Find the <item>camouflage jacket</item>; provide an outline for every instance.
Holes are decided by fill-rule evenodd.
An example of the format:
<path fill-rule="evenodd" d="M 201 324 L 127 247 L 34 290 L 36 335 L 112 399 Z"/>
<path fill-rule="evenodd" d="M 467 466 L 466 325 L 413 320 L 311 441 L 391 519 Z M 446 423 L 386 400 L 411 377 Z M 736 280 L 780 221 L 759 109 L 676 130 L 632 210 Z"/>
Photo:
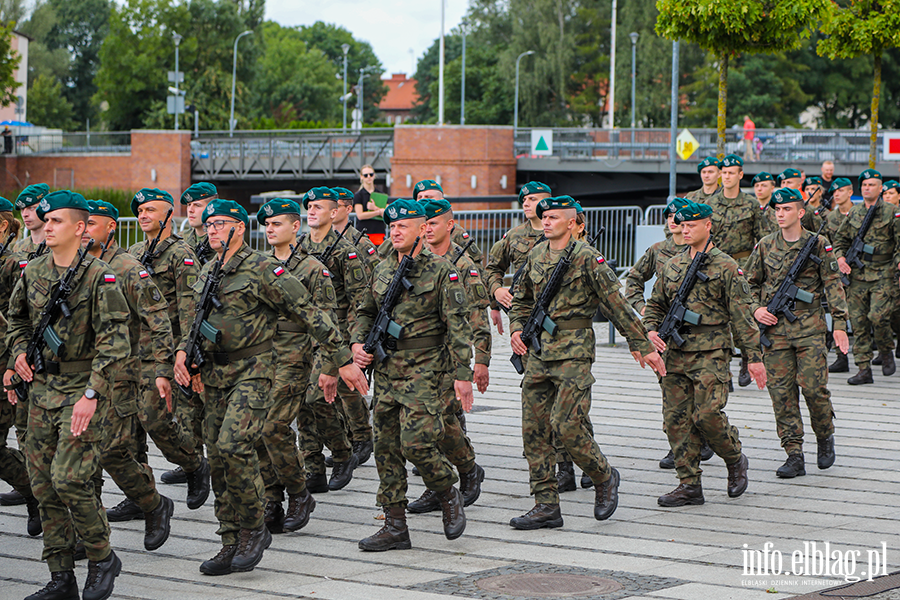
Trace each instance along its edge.
<path fill-rule="evenodd" d="M 825 216 L 826 224 L 822 234 L 834 245 L 838 230 L 843 222 L 846 215 L 840 212 L 840 210 L 835 206 L 834 210 L 829 211 L 826 217 Z"/>
<path fill-rule="evenodd" d="M 28 263 L 26 255 L 9 248 L 4 254 L 0 263 L 0 303 L 0 313 L 5 314 L 7 311 L 9 299 L 22 271 Z"/>
<path fill-rule="evenodd" d="M 313 335 L 326 355 L 339 367 L 350 363 L 353 355 L 343 342 L 337 325 L 327 312 L 313 305 L 309 291 L 275 259 L 252 250 L 244 242 L 239 249 L 223 267 L 218 297 L 223 307 L 211 312 L 207 322 L 221 332 L 221 343 L 215 346 L 206 340 L 203 349 L 208 359 L 202 370 L 203 383 L 216 387 L 231 387 L 242 381 L 253 379 L 273 379 L 275 370 L 273 351 L 279 317 L 285 317 Z M 195 303 L 199 302 L 207 277 L 216 262 L 212 261 L 205 265 L 193 287 Z M 245 357 L 227 357 L 227 364 L 220 364 L 212 353 L 234 354 L 255 347 L 260 349 Z M 184 350 L 189 332 L 188 327 L 178 349 Z"/>
<path fill-rule="evenodd" d="M 478 267 L 467 253 L 458 259 L 456 263 L 457 273 L 461 275 L 467 293 L 467 297 L 471 312 L 470 324 L 472 329 L 475 360 L 476 364 L 490 365 L 492 336 L 486 310 L 490 306 L 486 288 L 480 276 Z M 463 247 L 451 242 L 447 252 L 443 257 L 451 261 L 461 252 Z"/>
<path fill-rule="evenodd" d="M 706 203 L 713 209 L 712 222 L 713 244 L 723 252 L 733 257 L 737 256 L 737 260 L 742 260 L 748 256 L 758 240 L 768 233 L 768 226 L 765 221 L 765 217 L 759 207 L 759 203 L 754 196 L 741 191 L 736 198 L 731 199 L 724 197 L 724 190 L 720 190 L 715 194 L 707 198 Z"/>
<path fill-rule="evenodd" d="M 686 245 L 677 245 L 669 238 L 652 245 L 629 271 L 625 279 L 624 297 L 639 315 L 645 306 L 644 294 L 645 288 L 645 283 L 655 277 L 659 277 L 665 264 L 671 257 L 685 249 Z"/>
<path fill-rule="evenodd" d="M 552 338 L 545 330 L 541 332 L 541 361 L 552 361 L 578 359 L 595 360 L 595 338 L 592 321 L 598 307 L 627 339 L 630 349 L 645 355 L 654 351 L 647 337 L 647 332 L 620 292 L 620 286 L 615 273 L 608 265 L 602 255 L 584 242 L 570 240 L 565 250 L 555 251 L 550 249 L 549 243 L 543 243 L 536 246 L 530 256 L 518 285 L 509 315 L 511 334 L 522 330 L 530 315 L 532 308 L 562 256 L 572 244 L 577 245 L 571 257 L 572 263 L 564 278 L 560 289 L 547 308 L 548 315 L 560 328 Z"/>
<path fill-rule="evenodd" d="M 367 235 L 363 234 L 351 224 L 343 236 L 352 243 L 358 239 L 359 240 L 355 245 L 359 255 L 363 257 L 365 261 L 370 273 L 373 271 L 380 258 L 378 254 L 378 249 L 371 241 Z"/>
<path fill-rule="evenodd" d="M 168 315 L 174 340 L 178 340 L 189 331 L 193 319 L 194 305 L 192 301 L 192 286 L 196 283 L 199 269 L 195 264 L 194 254 L 179 236 L 173 234 L 157 244 L 158 257 L 152 265 L 155 274 L 152 278 L 167 303 Z M 146 361 L 152 360 L 150 353 L 151 344 L 150 331 L 142 328 L 141 345 L 141 360 Z M 127 250 L 139 261 L 144 252 L 146 242 L 139 242 Z"/>
<path fill-rule="evenodd" d="M 26 258 L 38 248 L 38 244 L 34 243 L 29 231 L 25 229 L 25 237 L 14 244 L 12 248 L 15 253 L 21 254 Z"/>
<path fill-rule="evenodd" d="M 455 224 L 454 228 L 451 233 L 451 241 L 461 247 L 465 247 L 471 239 L 470 234 L 463 228 L 459 224 Z M 473 243 L 467 248 L 467 253 L 473 262 L 480 267 L 483 263 L 484 255 L 477 243 Z"/>
<path fill-rule="evenodd" d="M 811 232 L 817 232 L 823 221 L 822 213 L 827 211 L 822 207 L 816 208 L 805 206 L 804 215 L 801 219 L 801 224 L 804 229 Z M 763 223 L 765 230 L 765 235 L 780 231 L 775 210 L 768 206 L 762 208 L 764 218 Z M 825 229 L 823 229 L 823 234 L 827 229 L 827 224 Z"/>
<path fill-rule="evenodd" d="M 733 348 L 729 323 L 737 338 L 738 346 L 747 350 L 750 362 L 761 362 L 759 335 L 758 327 L 752 315 L 749 285 L 736 261 L 717 248 L 713 246 L 702 271 L 710 278 L 705 282 L 698 280 L 685 301 L 686 308 L 701 315 L 700 325 L 693 331 L 682 332 L 685 343 L 680 349 L 670 340 L 667 351 L 691 352 Z M 668 311 L 671 302 L 683 280 L 685 273 L 693 260 L 688 250 L 675 256 L 666 263 L 662 276 L 656 281 L 651 296 L 647 301 L 643 323 L 649 331 L 657 331 Z"/>
<path fill-rule="evenodd" d="M 860 269 L 851 265 L 852 271 L 849 276 L 850 280 L 874 281 L 884 278 L 892 278 L 895 282 L 898 277 L 897 265 L 900 260 L 900 212 L 895 212 L 896 208 L 879 198 L 876 203 L 875 217 L 866 235 L 863 239 L 864 243 L 875 248 L 873 258 L 869 261 L 862 257 L 865 266 Z M 843 257 L 849 249 L 851 244 L 863 221 L 868 210 L 863 202 L 853 206 L 836 233 L 833 243 L 837 256 Z"/>
<path fill-rule="evenodd" d="M 709 198 L 710 198 L 718 193 L 722 190 L 721 186 L 716 188 L 714 192 L 710 194 L 705 193 L 702 187 L 696 190 L 689 193 L 684 197 L 695 202 L 704 203 L 708 203 Z"/>
<path fill-rule="evenodd" d="M 490 298 L 493 299 L 497 289 L 504 287 L 504 277 L 511 267 L 514 272 L 524 264 L 537 240 L 543 235 L 543 231 L 533 229 L 530 222 L 526 221 L 506 233 L 501 240 L 497 241 L 490 250 L 488 263 L 484 270 Z"/>
<path fill-rule="evenodd" d="M 471 310 L 466 299 L 466 292 L 456 268 L 447 260 L 437 256 L 425 247 L 415 258 L 415 263 L 407 278 L 413 286 L 412 291 L 402 290 L 393 312 L 393 320 L 402 328 L 401 341 L 429 337 L 444 337 L 443 342 L 426 348 L 393 350 L 383 364 L 375 365 L 374 369 L 391 379 L 419 378 L 429 373 L 446 372 L 454 374 L 454 380 L 472 381 L 471 356 L 472 331 L 469 322 Z M 382 302 L 399 264 L 395 254 L 377 265 L 372 278 L 371 293 L 365 293 L 359 307 L 358 318 L 352 329 L 351 336 L 352 343 L 363 343 L 373 326 Z"/>
<path fill-rule="evenodd" d="M 823 261 L 817 265 L 812 259 L 808 259 L 795 283 L 800 289 L 813 294 L 813 301 L 809 304 L 797 302 L 791 311 L 799 318 L 791 324 L 784 315 L 776 315 L 779 323 L 768 328 L 766 336 L 779 335 L 791 339 L 826 334 L 827 326 L 822 301 L 824 295 L 832 315 L 835 330 L 846 330 L 846 322 L 849 317 L 836 257 L 832 254 L 832 245 L 821 234 L 812 255 Z M 763 238 L 758 244 L 747 263 L 745 271 L 750 287 L 751 309 L 754 314 L 759 307 L 766 307 L 792 267 L 797 256 L 807 241 L 814 234 L 805 229 L 797 242 L 786 242 L 780 230 Z"/>
<path fill-rule="evenodd" d="M 129 310 L 114 273 L 106 263 L 87 255 L 76 276 L 73 291 L 68 300 L 72 318 L 61 317 L 52 327 L 64 344 L 63 356 L 55 356 L 49 348 L 45 348 L 43 355 L 46 361 L 69 363 L 77 361 L 90 361 L 92 365 L 83 371 L 56 375 L 47 373 L 34 376 L 44 393 L 32 396 L 30 400 L 45 409 L 54 409 L 76 404 L 87 388 L 93 389 L 104 399 L 110 399 L 113 382 L 122 361 L 130 356 L 130 347 L 127 325 Z M 42 312 L 66 270 L 54 266 L 52 254 L 45 254 L 29 262 L 10 299 L 7 340 L 12 359 L 26 352 L 33 330 L 39 323 Z"/>
<path fill-rule="evenodd" d="M 183 240 L 188 246 L 199 261 L 200 268 L 215 257 L 215 253 L 208 244 L 208 236 L 205 234 L 198 236 L 194 229 L 188 225 Z"/>

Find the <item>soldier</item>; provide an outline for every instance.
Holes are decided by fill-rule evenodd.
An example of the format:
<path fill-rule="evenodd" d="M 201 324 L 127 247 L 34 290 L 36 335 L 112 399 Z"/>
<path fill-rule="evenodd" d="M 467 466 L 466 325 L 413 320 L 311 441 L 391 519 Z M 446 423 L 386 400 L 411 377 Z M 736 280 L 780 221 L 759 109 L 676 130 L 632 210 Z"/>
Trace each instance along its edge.
<path fill-rule="evenodd" d="M 47 184 L 40 183 L 27 186 L 18 196 L 15 203 L 16 208 L 21 212 L 22 221 L 28 233 L 23 239 L 18 241 L 13 248 L 15 252 L 26 255 L 29 261 L 43 251 L 45 247 L 41 245 L 44 240 L 43 222 L 36 215 L 37 204 L 50 192 Z"/>
<path fill-rule="evenodd" d="M 777 177 L 777 183 L 780 188 L 785 188 L 794 189 L 800 191 L 803 183 L 803 176 L 800 170 L 792 168 L 785 168 Z"/>
<path fill-rule="evenodd" d="M 599 307 L 626 337 L 633 356 L 643 366 L 646 362 L 656 371 L 664 371 L 661 359 L 647 339 L 645 330 L 620 293 L 618 280 L 601 255 L 584 243 L 570 239 L 577 226 L 577 204 L 569 195 L 543 199 L 536 205 L 536 215 L 541 219 L 547 243 L 538 245 L 529 257 L 510 311 L 511 346 L 520 357 L 529 354 L 522 383 L 522 422 L 524 450 L 529 464 L 531 493 L 535 496 L 535 507 L 527 513 L 510 521 L 511 527 L 528 530 L 563 526 L 556 479 L 553 472 L 554 455 L 553 437 L 591 479 L 595 487 L 594 517 L 598 520 L 608 519 L 618 507 L 619 472 L 610 466 L 595 441 L 587 419 L 577 417 L 590 413 L 592 377 L 591 372 L 595 344 L 592 318 Z M 564 278 L 564 286 L 549 303 L 547 313 L 559 328 L 555 336 L 541 334 L 540 354 L 530 353 L 520 335 L 551 274 L 564 255 L 570 257 L 571 265 Z"/>
<path fill-rule="evenodd" d="M 774 211 L 769 210 L 769 202 L 776 188 L 773 176 L 767 172 L 759 172 L 752 180 L 755 195 L 759 205 L 760 210 L 764 213 L 765 217 L 763 220 L 765 226 L 770 233 L 778 230 L 777 220 L 774 215 Z"/>
<path fill-rule="evenodd" d="M 160 374 L 157 365 L 150 353 L 153 347 L 150 329 L 141 326 L 141 397 L 139 403 L 138 417 L 142 426 L 168 461 L 176 464 L 184 472 L 188 487 L 186 502 L 189 509 L 197 509 L 204 504 L 209 495 L 210 466 L 202 451 L 202 437 L 198 438 L 202 422 L 202 405 L 194 404 L 189 400 L 180 402 L 176 420 L 171 413 L 172 395 L 162 396 L 155 383 Z M 169 345 L 173 348 L 184 330 L 189 327 L 192 317 L 190 286 L 196 281 L 197 271 L 193 254 L 180 237 L 173 233 L 171 219 L 161 230 L 161 224 L 174 203 L 172 196 L 165 191 L 145 188 L 137 193 L 131 203 L 131 209 L 147 239 L 132 246 L 128 251 L 140 261 L 153 280 L 167 304 L 167 311 L 174 338 Z M 145 512 L 131 499 L 127 497 L 120 504 L 107 511 L 108 520 L 114 522 L 143 518 Z M 159 242 L 152 256 L 147 256 L 147 245 L 158 236 Z M 148 463 L 144 450 L 137 458 L 140 463 Z"/>
<path fill-rule="evenodd" d="M 334 406 L 324 406 L 325 396 L 320 386 L 311 386 L 306 402 L 317 411 L 316 427 L 319 434 L 302 436 L 302 442 L 313 442 L 312 446 L 307 445 L 302 448 L 308 461 L 309 477 L 308 486 L 313 494 L 343 489 L 351 480 L 356 467 L 369 459 L 373 450 L 372 431 L 368 408 L 363 397 L 339 383 L 338 390 L 341 402 Z M 309 190 L 303 199 L 310 231 L 301 244 L 304 250 L 321 260 L 331 275 L 336 297 L 335 315 L 345 342 L 349 342 L 349 330 L 356 318 L 356 310 L 367 290 L 370 274 L 364 262 L 350 240 L 342 239 L 332 228 L 333 215 L 337 207 L 337 196 L 329 187 L 319 187 Z M 325 485 L 325 464 L 322 449 L 326 439 L 332 451 L 333 467 L 331 479 Z M 324 365 L 318 364 L 313 367 L 313 373 L 319 373 Z M 344 423 L 341 406 L 348 422 Z M 333 246 L 329 257 L 323 256 Z M 328 369 L 327 374 L 334 376 L 333 370 Z M 347 426 L 351 437 L 347 436 Z"/>
<path fill-rule="evenodd" d="M 831 184 L 828 192 L 831 196 L 831 204 L 832 208 L 825 217 L 826 222 L 824 232 L 827 239 L 833 243 L 841 224 L 853 206 L 852 197 L 853 190 L 852 183 L 848 178 L 835 178 Z M 829 366 L 828 371 L 832 373 L 849 372 L 849 364 L 847 353 L 836 348 L 837 359 Z"/>
<path fill-rule="evenodd" d="M 354 212 L 354 194 L 346 188 L 340 187 L 335 187 L 331 190 L 337 195 L 337 202 L 338 206 L 334 213 L 334 218 L 332 224 L 333 229 L 337 232 L 341 232 L 346 228 L 345 237 L 354 244 L 358 252 L 365 260 L 371 273 L 379 259 L 377 248 L 365 233 L 360 231 L 351 224 L 348 229 L 349 215 Z"/>
<path fill-rule="evenodd" d="M 701 161 L 698 165 L 697 170 L 702 182 L 702 187 L 686 195 L 687 199 L 699 202 L 704 202 L 721 190 L 719 180 L 722 166 L 720 162 L 716 157 L 708 156 Z"/>
<path fill-rule="evenodd" d="M 221 342 L 208 348 L 207 357 L 200 374 L 192 378 L 185 364 L 189 327 L 176 352 L 175 377 L 179 384 L 204 394 L 205 416 L 205 439 L 211 463 L 216 515 L 223 546 L 216 556 L 201 564 L 200 572 L 209 575 L 221 575 L 252 570 L 260 561 L 272 538 L 264 523 L 264 491 L 256 450 L 271 402 L 271 385 L 275 375 L 273 344 L 279 315 L 285 317 L 309 331 L 335 366 L 340 365 L 339 373 L 351 389 L 367 392 L 365 377 L 353 363 L 350 351 L 344 347 L 336 325 L 327 314 L 311 304 L 307 289 L 277 261 L 253 251 L 243 241 L 249 222 L 246 211 L 235 202 L 219 199 L 209 203 L 202 214 L 212 248 L 224 263 L 218 297 L 221 304 L 210 313 L 206 324 L 221 334 Z M 215 262 L 209 262 L 193 287 L 195 300 L 199 300 Z M 231 230 L 233 234 L 231 244 L 225 247 Z"/>
<path fill-rule="evenodd" d="M 189 228 L 183 237 L 185 242 L 200 262 L 201 267 L 212 258 L 213 253 L 210 247 L 206 233 L 202 226 L 202 211 L 210 201 L 218 199 L 218 193 L 216 188 L 212 183 L 202 182 L 191 185 L 180 197 L 180 203 L 186 207 L 186 217 L 188 221 Z"/>
<path fill-rule="evenodd" d="M 468 255 L 459 255 L 464 249 L 451 241 L 454 224 L 452 207 L 446 199 L 427 199 L 421 202 L 426 218 L 425 238 L 428 249 L 437 256 L 443 257 L 452 262 L 462 276 L 471 312 L 470 322 L 473 332 L 473 342 L 475 361 L 473 380 L 480 393 L 485 393 L 489 384 L 489 370 L 491 345 L 492 339 L 486 311 L 489 304 L 488 295 L 477 268 Z M 441 394 L 444 401 L 443 416 L 444 437 L 438 442 L 438 447 L 444 455 L 459 471 L 460 491 L 463 497 L 463 506 L 467 507 L 474 503 L 480 495 L 485 474 L 483 468 L 475 462 L 475 453 L 464 427 L 464 412 L 454 392 L 453 373 L 445 372 L 442 377 Z M 420 498 L 407 506 L 410 513 L 422 513 L 440 510 L 440 503 L 435 492 L 428 488 Z"/>
<path fill-rule="evenodd" d="M 444 193 L 440 184 L 433 180 L 422 180 L 414 186 L 413 199 L 420 202 L 426 200 L 435 199 L 439 200 L 444 199 Z M 466 247 L 470 239 L 470 234 L 455 221 L 451 235 L 451 241 L 459 247 Z M 473 262 L 480 267 L 483 263 L 484 255 L 476 242 L 467 247 L 467 253 Z"/>
<path fill-rule="evenodd" d="M 708 205 L 691 203 L 676 213 L 676 221 L 683 225 L 684 240 L 691 250 L 674 257 L 667 262 L 646 306 L 644 323 L 657 350 L 664 353 L 666 375 L 662 376 L 664 428 L 675 456 L 676 472 L 680 482 L 676 489 L 658 498 L 658 505 L 667 507 L 703 504 L 704 499 L 700 477 L 700 433 L 704 436 L 716 454 L 725 460 L 728 472 L 728 497 L 739 497 L 746 489 L 748 460 L 742 452 L 737 429 L 730 424 L 723 410 L 727 402 L 730 375 L 729 364 L 732 342 L 728 324 L 749 359 L 748 370 L 760 389 L 765 388 L 766 374 L 759 351 L 759 331 L 752 320 L 748 285 L 737 263 L 717 247 L 710 245 L 703 271 L 709 279 L 697 282 L 684 302 L 686 308 L 700 315 L 702 324 L 682 333 L 685 342 L 681 347 L 665 345 L 657 332 L 696 252 L 702 252 L 711 234 L 713 211 Z"/>
<path fill-rule="evenodd" d="M 846 291 L 851 324 L 855 339 L 853 349 L 855 362 L 860 371 L 847 380 L 850 385 L 874 383 L 870 364 L 873 353 L 873 345 L 879 349 L 883 376 L 891 376 L 896 369 L 893 353 L 893 342 L 890 324 L 890 317 L 893 307 L 894 289 L 897 285 L 897 267 L 900 260 L 900 213 L 881 199 L 882 181 L 881 174 L 873 169 L 867 169 L 859 175 L 859 182 L 864 202 L 853 206 L 836 233 L 833 243 L 841 272 L 849 277 L 850 283 Z M 872 257 L 867 256 L 863 268 L 851 267 L 844 258 L 868 211 L 874 205 L 875 217 L 863 240 L 865 244 L 875 248 Z"/>
<path fill-rule="evenodd" d="M 88 206 L 82 195 L 65 190 L 46 195 L 39 203 L 35 215 L 45 223 L 43 230 L 50 252 L 29 262 L 10 299 L 7 342 L 18 376 L 28 384 L 30 410 L 26 451 L 31 487 L 39 501 L 44 537 L 43 557 L 51 573 L 51 581 L 41 590 L 27 598 L 31 600 L 78 597 L 73 555 L 77 536 L 83 540 L 89 564 L 82 597 L 88 600 L 108 599 L 123 565 L 109 545 L 109 527 L 91 480 L 99 465 L 99 451 L 112 391 L 111 384 L 120 362 L 130 355 L 127 327 L 128 305 L 119 288 L 114 272 L 104 263 L 86 255 L 73 281 L 72 293 L 67 301 L 72 316 L 59 318 L 52 327 L 64 346 L 61 358 L 48 346 L 42 351 L 46 369 L 37 375 L 26 358 L 26 349 L 62 275 L 78 264 L 82 237 L 88 218 Z M 16 403 L 16 391 L 8 391 L 9 402 Z"/>
<path fill-rule="evenodd" d="M 118 210 L 109 202 L 88 200 L 89 217 L 81 240 L 86 244 L 91 238 L 95 241 L 89 254 L 106 262 L 115 275 L 128 306 L 127 327 L 131 350 L 129 357 L 119 365 L 105 416 L 105 434 L 100 443 L 100 466 L 108 472 L 118 487 L 143 511 L 145 522 L 144 547 L 150 551 L 160 548 L 168 538 L 174 505 L 172 500 L 158 493 L 150 466 L 137 462 L 138 442 L 134 434 L 141 428 L 137 415 L 141 370 L 139 345 L 142 325 L 150 332 L 152 347 L 149 353 L 155 364 L 156 374 L 155 385 L 161 397 L 171 398 L 172 390 L 170 380 L 173 365 L 172 334 L 165 301 L 149 274 L 137 260 L 109 237 L 117 228 Z M 102 479 L 99 469 L 94 486 L 99 496 Z M 110 239 L 108 246 L 95 242 Z"/>
<path fill-rule="evenodd" d="M 473 402 L 472 386 L 470 308 L 456 268 L 417 242 L 425 236 L 426 216 L 420 204 L 412 200 L 398 199 L 388 206 L 383 216 L 389 225 L 392 245 L 398 251 L 378 264 L 372 277 L 371 292 L 363 297 L 351 335 L 355 363 L 363 368 L 372 365 L 374 372 L 374 398 L 375 454 L 380 483 L 376 499 L 385 512 L 385 524 L 377 533 L 358 542 L 360 549 L 370 551 L 410 549 L 411 543 L 406 523 L 407 489 L 406 460 L 412 462 L 420 472 L 427 488 L 434 491 L 441 505 L 445 538 L 452 540 L 461 536 L 466 526 L 462 495 L 454 485 L 458 480 L 439 450 L 445 402 L 441 392 L 443 373 L 452 373 L 455 396 L 464 410 L 470 410 Z M 390 318 L 403 329 L 401 339 L 389 337 L 385 344 L 391 352 L 383 362 L 372 364 L 373 356 L 365 352 L 364 344 L 375 321 L 399 265 L 406 256 L 414 257 L 414 265 L 406 277 L 413 287 L 401 291 Z"/>
<path fill-rule="evenodd" d="M 821 199 L 825 191 L 824 184 L 821 178 L 817 176 L 811 176 L 804 178 L 801 187 L 801 195 L 806 197 L 807 205 L 807 212 L 809 212 L 809 206 L 813 209 L 819 209 L 821 206 Z"/>
<path fill-rule="evenodd" d="M 768 378 L 768 389 L 773 405 L 778 436 L 788 456 L 786 462 L 775 471 L 779 478 L 792 478 L 806 474 L 802 448 L 803 430 L 799 404 L 799 386 L 802 390 L 810 415 L 811 424 L 817 438 L 817 464 L 820 469 L 827 469 L 835 462 L 833 410 L 827 385 L 827 351 L 825 347 L 826 321 L 821 299 L 825 298 L 834 322 L 834 340 L 840 350 L 846 353 L 849 345 L 846 330 L 847 310 L 836 259 L 833 255 L 831 245 L 823 236 L 819 236 L 810 257 L 793 282 L 797 287 L 813 295 L 811 303 L 797 301 L 790 308 L 797 318 L 792 322 L 782 315 L 774 315 L 766 308 L 792 268 L 797 256 L 814 234 L 802 228 L 803 198 L 795 189 L 781 189 L 774 193 L 770 205 L 777 215 L 780 231 L 763 237 L 749 259 L 746 272 L 750 288 L 751 307 L 757 321 L 767 327 L 765 335 L 772 345 L 763 346 L 763 359 Z"/>

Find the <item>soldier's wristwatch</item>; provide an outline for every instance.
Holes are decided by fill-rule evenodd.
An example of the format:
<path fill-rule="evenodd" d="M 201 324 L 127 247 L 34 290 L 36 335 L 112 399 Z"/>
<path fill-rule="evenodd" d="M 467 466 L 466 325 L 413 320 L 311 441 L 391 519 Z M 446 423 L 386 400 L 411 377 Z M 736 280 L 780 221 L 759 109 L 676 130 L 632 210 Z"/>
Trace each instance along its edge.
<path fill-rule="evenodd" d="M 88 388 L 84 391 L 84 395 L 87 399 L 91 400 L 95 400 L 99 397 L 96 391 L 92 389 Z"/>

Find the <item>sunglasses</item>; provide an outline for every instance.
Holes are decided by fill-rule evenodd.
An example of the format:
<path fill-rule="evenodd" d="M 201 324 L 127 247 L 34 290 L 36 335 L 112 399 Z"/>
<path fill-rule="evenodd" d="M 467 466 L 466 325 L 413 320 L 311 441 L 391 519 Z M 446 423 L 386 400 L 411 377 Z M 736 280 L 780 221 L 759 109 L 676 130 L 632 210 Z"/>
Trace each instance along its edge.
<path fill-rule="evenodd" d="M 375 173 L 363 173 L 362 176 L 363 177 L 369 178 L 370 177 L 374 177 L 375 175 Z"/>

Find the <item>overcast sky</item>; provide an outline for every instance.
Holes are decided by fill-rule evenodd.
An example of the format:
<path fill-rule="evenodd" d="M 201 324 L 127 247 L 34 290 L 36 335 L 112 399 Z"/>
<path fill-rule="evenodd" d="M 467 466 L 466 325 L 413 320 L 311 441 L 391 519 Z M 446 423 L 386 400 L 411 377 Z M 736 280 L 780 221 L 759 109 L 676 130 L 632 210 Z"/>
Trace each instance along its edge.
<path fill-rule="evenodd" d="M 414 65 L 440 33 L 441 15 L 441 0 L 266 0 L 266 18 L 285 26 L 310 25 L 318 21 L 337 24 L 350 31 L 356 39 L 369 42 L 388 75 L 393 72 L 414 73 Z M 446 4 L 445 21 L 445 32 L 449 34 L 452 28 L 459 24 L 467 8 L 467 0 L 444 0 Z"/>

